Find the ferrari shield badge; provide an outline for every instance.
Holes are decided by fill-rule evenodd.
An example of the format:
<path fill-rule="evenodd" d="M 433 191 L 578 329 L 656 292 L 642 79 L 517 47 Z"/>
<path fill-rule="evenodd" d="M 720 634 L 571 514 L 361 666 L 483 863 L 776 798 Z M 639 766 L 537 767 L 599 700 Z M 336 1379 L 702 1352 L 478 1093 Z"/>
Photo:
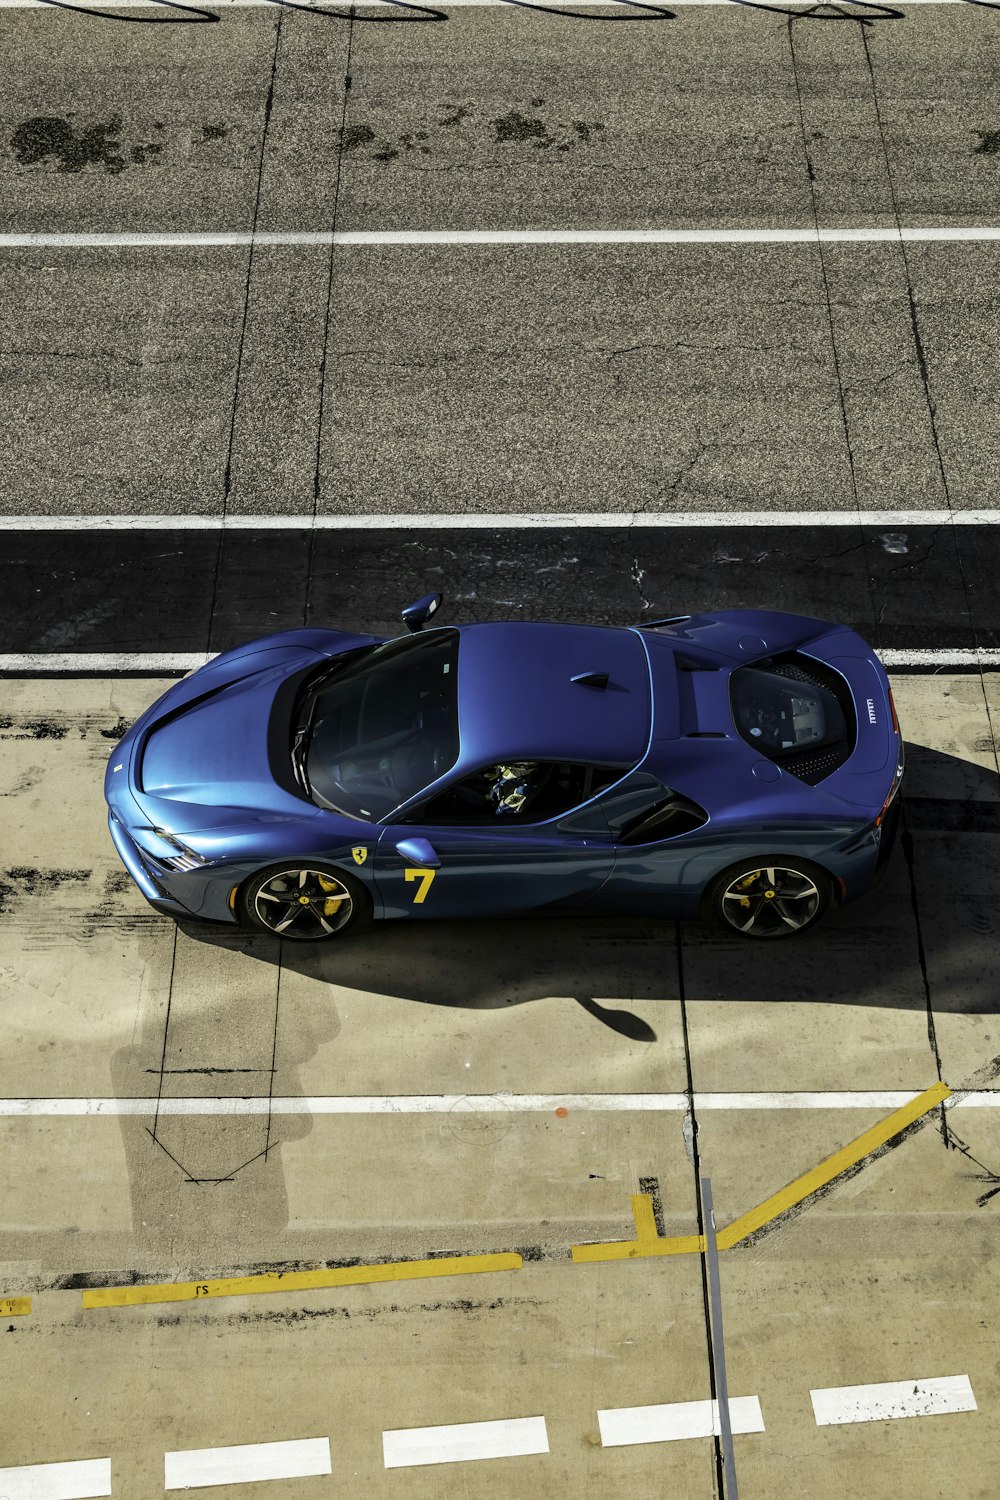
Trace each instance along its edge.
<path fill-rule="evenodd" d="M 352 848 L 352 855 L 356 864 L 361 865 L 366 861 L 368 854 L 368 848 L 365 846 L 356 846 Z"/>

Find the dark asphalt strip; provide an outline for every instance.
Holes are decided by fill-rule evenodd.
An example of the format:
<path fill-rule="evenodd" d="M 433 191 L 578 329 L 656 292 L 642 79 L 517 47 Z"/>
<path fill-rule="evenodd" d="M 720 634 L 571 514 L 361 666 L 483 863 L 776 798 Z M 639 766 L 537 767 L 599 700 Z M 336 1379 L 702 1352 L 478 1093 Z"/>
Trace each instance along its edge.
<path fill-rule="evenodd" d="M 840 527 L 600 528 L 469 530 L 243 530 L 219 531 L 13 531 L 0 534 L 0 653 L 216 651 L 255 637 L 304 624 L 307 599 L 311 624 L 398 634 L 400 606 L 431 589 L 445 593 L 442 622 L 542 618 L 623 625 L 661 616 L 724 608 L 771 608 L 841 621 L 856 627 L 877 647 L 959 649 L 1000 645 L 1000 527 L 985 525 L 967 530 L 929 526 L 886 533 L 852 523 Z"/>

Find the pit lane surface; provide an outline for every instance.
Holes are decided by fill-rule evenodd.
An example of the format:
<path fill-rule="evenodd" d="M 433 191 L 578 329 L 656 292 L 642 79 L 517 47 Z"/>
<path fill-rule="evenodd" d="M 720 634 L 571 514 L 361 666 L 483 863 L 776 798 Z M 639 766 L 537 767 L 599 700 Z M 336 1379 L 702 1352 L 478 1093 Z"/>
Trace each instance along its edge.
<path fill-rule="evenodd" d="M 10 1465 L 110 1457 L 117 1494 L 159 1492 L 165 1452 L 330 1438 L 333 1493 L 385 1494 L 383 1432 L 544 1416 L 549 1453 L 475 1460 L 476 1493 L 505 1496 L 661 1480 L 686 1496 L 712 1495 L 715 1462 L 709 1437 L 604 1448 L 598 1412 L 709 1400 L 712 1388 L 699 1255 L 574 1264 L 572 1246 L 634 1238 L 629 1197 L 646 1192 L 666 1236 L 698 1235 L 695 1170 L 711 1177 L 722 1228 L 942 1077 L 977 1094 L 875 1157 L 723 1257 L 730 1392 L 759 1399 L 765 1431 L 736 1438 L 742 1493 L 766 1495 L 803 1483 L 832 1496 L 844 1480 L 870 1496 L 889 1495 L 909 1472 L 915 1491 L 989 1471 L 999 1390 L 984 1314 L 994 1265 L 989 1207 L 999 1155 L 993 1035 L 996 833 L 956 832 L 952 806 L 1000 807 L 989 715 L 998 709 L 998 676 L 897 676 L 893 687 L 913 746 L 908 801 L 917 825 L 876 900 L 846 910 L 792 948 L 755 954 L 694 927 L 596 920 L 382 927 L 334 955 L 170 924 L 150 913 L 118 869 L 104 834 L 99 774 L 114 722 L 134 716 L 158 689 L 150 680 L 7 682 L 2 951 L 6 1016 L 0 1129 L 6 1141 L 5 1284 L 33 1307 L 5 1325 Z M 980 1409 L 877 1426 L 817 1427 L 811 1390 L 965 1375 Z M 342 1266 L 385 1266 L 392 1282 L 240 1294 L 201 1302 L 198 1287 L 214 1276 Z M 505 1252 L 522 1258 L 516 1271 L 473 1267 L 456 1279 L 406 1280 L 408 1260 Z M 398 1471 L 407 1494 L 466 1493 L 458 1469 L 417 1466 Z M 154 1304 L 86 1308 L 87 1288 L 156 1296 Z M 163 1306 L 164 1284 L 188 1281 L 190 1301 Z M 323 1492 L 316 1477 L 282 1480 L 288 1495 Z M 233 1113 L 232 1099 L 255 1099 L 255 1114 Z M 41 1427 L 30 1416 L 39 1401 L 54 1411 Z"/>
<path fill-rule="evenodd" d="M 578 1265 L 572 1246 L 632 1239 L 637 1194 L 666 1238 L 698 1235 L 697 1175 L 712 1178 L 720 1227 L 736 1220 L 942 1078 L 969 1098 L 854 1166 L 722 1260 L 730 1394 L 759 1401 L 764 1430 L 735 1437 L 741 1494 L 989 1494 L 999 1397 L 991 1330 L 998 1147 L 995 1109 L 996 676 L 898 675 L 893 683 L 910 746 L 906 840 L 879 894 L 788 951 L 767 955 L 666 924 L 518 922 L 383 929 L 339 955 L 280 953 L 255 940 L 171 928 L 141 905 L 106 843 L 98 790 L 107 748 L 163 684 L 102 673 L 133 652 L 204 652 L 305 617 L 389 629 L 403 597 L 442 585 L 464 618 L 536 612 L 626 621 L 691 605 L 768 603 L 850 619 L 887 650 L 995 648 L 995 527 L 920 526 L 912 511 L 989 506 L 996 472 L 991 242 L 911 244 L 484 247 L 14 247 L 0 243 L 9 370 L 2 623 L 5 655 L 94 653 L 87 680 L 11 677 L 3 683 L 2 873 L 4 1273 L 9 1309 L 0 1494 L 59 1481 L 20 1466 L 109 1462 L 113 1493 L 147 1497 L 192 1470 L 231 1496 L 284 1462 L 274 1494 L 603 1495 L 632 1484 L 705 1500 L 719 1490 L 719 1452 L 689 1406 L 715 1394 L 701 1257 L 692 1253 Z M 486 7 L 410 30 L 226 9 L 218 26 L 137 27 L 30 9 L 2 14 L 19 66 L 5 80 L 3 228 L 10 232 L 668 227 L 870 227 L 992 224 L 996 182 L 995 17 L 987 7 L 924 7 L 870 26 L 692 6 L 664 24 L 612 27 Z M 720 531 L 587 530 L 339 534 L 37 533 L 17 516 L 409 514 L 643 510 L 719 512 Z M 350 1263 L 395 1269 L 393 1281 L 201 1298 L 213 1278 Z M 392 1454 L 445 1453 L 463 1434 L 382 1435 L 495 1422 L 511 1456 L 385 1469 Z M 843 509 L 845 529 L 738 530 L 740 511 Z M 514 1252 L 521 1268 L 409 1281 L 407 1261 Z M 137 1293 L 181 1282 L 194 1294 L 183 1304 L 84 1305 L 99 1287 Z M 979 1410 L 936 1406 L 929 1382 L 966 1378 Z M 675 1440 L 639 1445 L 637 1408 L 654 1404 Z M 853 1421 L 821 1428 L 811 1393 L 833 1390 Z M 907 1382 L 913 1416 L 883 1422 L 889 1382 Z M 238 1459 L 163 1457 L 241 1445 Z M 608 1448 L 609 1412 L 633 1440 Z"/>
<path fill-rule="evenodd" d="M 435 524 L 403 528 L 388 519 L 366 529 L 234 529 L 215 525 L 196 530 L 149 528 L 62 530 L 0 519 L 0 621 L 6 666 L 16 667 L 20 655 L 37 664 L 80 653 L 93 657 L 96 671 L 113 656 L 215 652 L 274 631 L 310 624 L 396 635 L 401 605 L 433 589 L 445 593 L 450 618 L 457 622 L 505 618 L 578 620 L 625 625 L 701 610 L 758 608 L 764 573 L 769 607 L 847 622 L 877 646 L 914 666 L 926 653 L 1000 649 L 1000 598 L 995 585 L 1000 559 L 1000 512 L 989 525 L 920 524 L 919 512 L 869 523 L 862 514 L 832 526 L 706 525 L 630 526 L 549 525 L 528 529 L 504 524 L 469 531 Z"/>

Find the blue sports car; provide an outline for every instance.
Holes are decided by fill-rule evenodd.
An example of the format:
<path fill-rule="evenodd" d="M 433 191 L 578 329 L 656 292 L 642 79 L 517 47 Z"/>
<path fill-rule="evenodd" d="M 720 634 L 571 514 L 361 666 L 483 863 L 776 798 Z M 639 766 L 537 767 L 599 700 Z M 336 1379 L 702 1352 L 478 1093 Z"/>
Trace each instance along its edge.
<path fill-rule="evenodd" d="M 897 824 L 904 749 L 885 669 L 865 641 L 846 627 L 777 612 L 724 611 L 617 628 L 545 623 L 491 623 L 423 629 L 441 602 L 433 594 L 402 611 L 410 634 L 388 640 L 324 629 L 292 629 L 226 652 L 168 690 L 124 736 L 109 761 L 105 784 L 111 835 L 128 871 L 153 907 L 171 916 L 250 926 L 292 941 L 338 941 L 373 918 L 477 917 L 571 908 L 714 919 L 731 933 L 754 939 L 784 938 L 813 926 L 830 907 L 864 894 L 882 870 Z"/>

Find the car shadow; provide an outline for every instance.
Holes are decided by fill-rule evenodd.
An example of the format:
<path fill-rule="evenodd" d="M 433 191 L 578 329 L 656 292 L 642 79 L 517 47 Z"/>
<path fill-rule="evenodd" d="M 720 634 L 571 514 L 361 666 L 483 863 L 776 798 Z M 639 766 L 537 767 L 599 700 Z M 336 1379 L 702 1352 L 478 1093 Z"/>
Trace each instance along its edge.
<path fill-rule="evenodd" d="M 1000 942 L 1000 781 L 995 766 L 985 766 L 908 742 L 902 830 L 879 887 L 858 901 L 832 912 L 816 929 L 782 943 L 750 942 L 701 924 L 597 913 L 479 920 L 377 923 L 341 944 L 306 944 L 248 937 L 245 951 L 255 959 L 339 988 L 466 1010 L 502 1009 L 550 997 L 570 998 L 603 1026 L 636 1042 L 655 1042 L 658 1034 L 646 1019 L 614 1002 L 755 1000 L 771 1002 L 814 1000 L 832 1003 L 985 1014 L 1000 1010 L 1000 989 L 989 956 Z M 232 930 L 189 923 L 184 932 L 202 943 L 234 942 Z"/>

